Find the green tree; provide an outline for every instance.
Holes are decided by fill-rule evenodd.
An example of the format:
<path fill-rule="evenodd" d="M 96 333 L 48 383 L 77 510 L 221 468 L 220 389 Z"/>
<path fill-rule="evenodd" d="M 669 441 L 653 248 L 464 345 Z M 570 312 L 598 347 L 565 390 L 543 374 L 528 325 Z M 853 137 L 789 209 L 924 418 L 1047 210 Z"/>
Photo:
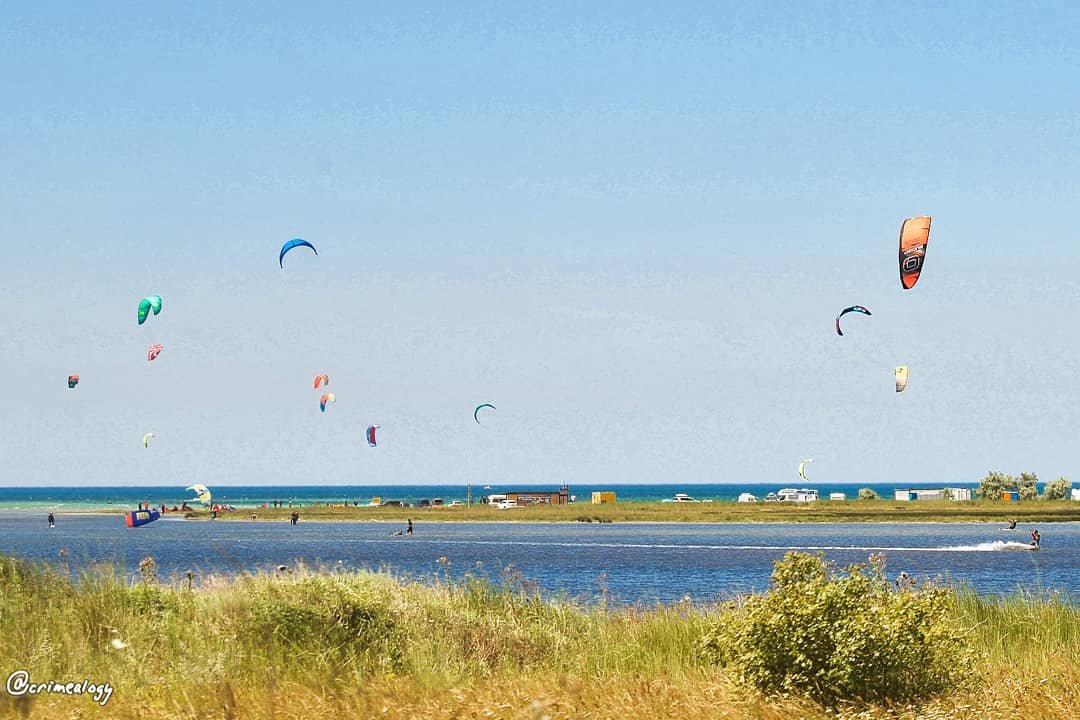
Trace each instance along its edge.
<path fill-rule="evenodd" d="M 1058 500 L 1068 498 L 1071 487 L 1071 481 L 1064 477 L 1059 477 L 1058 479 L 1048 482 L 1044 488 L 1043 499 L 1048 500 Z"/>
<path fill-rule="evenodd" d="M 878 499 L 878 495 L 873 489 L 869 488 L 861 488 L 858 492 L 858 500 L 874 500 Z"/>
<path fill-rule="evenodd" d="M 1038 492 L 1037 488 L 1038 478 L 1037 474 L 1033 472 L 1022 472 L 1017 481 L 1017 488 L 1019 492 L 1019 500 L 1024 501 L 1034 500 L 1038 499 Z"/>
<path fill-rule="evenodd" d="M 1014 477 L 998 471 L 990 471 L 980 482 L 979 486 L 974 493 L 978 499 L 997 501 L 1001 499 L 1002 493 L 1006 490 L 1015 490 L 1017 487 L 1017 481 Z"/>

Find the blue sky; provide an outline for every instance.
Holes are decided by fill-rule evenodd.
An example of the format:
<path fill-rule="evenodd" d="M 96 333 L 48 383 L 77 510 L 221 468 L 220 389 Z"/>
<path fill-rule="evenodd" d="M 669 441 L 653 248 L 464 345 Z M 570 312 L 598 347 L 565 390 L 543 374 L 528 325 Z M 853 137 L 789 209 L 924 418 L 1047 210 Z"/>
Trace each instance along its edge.
<path fill-rule="evenodd" d="M 1073 216 L 1080 194 L 1080 10 L 1070 4 L 959 3 L 898 9 L 892 3 L 692 3 L 382 4 L 190 3 L 169 7 L 45 3 L 5 8 L 0 57 L 0 228 L 5 241 L 0 365 L 1 485 L 360 483 L 792 482 L 799 458 L 813 457 L 816 482 L 972 482 L 991 469 L 1076 476 L 1078 240 Z M 903 217 L 934 215 L 926 268 L 915 290 L 900 290 L 895 239 Z M 339 401 L 321 414 L 310 378 L 325 370 Z M 135 305 L 147 293 L 161 293 L 166 309 L 138 328 Z M 296 252 L 279 269 L 276 251 L 292 236 L 310 239 L 320 255 Z M 850 317 L 845 338 L 831 330 L 840 307 L 868 305 L 874 317 Z M 368 449 L 361 434 L 372 421 L 383 424 L 381 447 Z M 909 390 L 895 394 L 891 369 L 911 365 Z M 499 406 L 482 429 L 470 417 L 480 401 Z M 152 341 L 166 346 L 154 364 L 144 358 Z M 148 451 L 138 441 L 146 430 L 159 436 Z M 76 391 L 65 386 L 70 371 L 83 376 Z"/>

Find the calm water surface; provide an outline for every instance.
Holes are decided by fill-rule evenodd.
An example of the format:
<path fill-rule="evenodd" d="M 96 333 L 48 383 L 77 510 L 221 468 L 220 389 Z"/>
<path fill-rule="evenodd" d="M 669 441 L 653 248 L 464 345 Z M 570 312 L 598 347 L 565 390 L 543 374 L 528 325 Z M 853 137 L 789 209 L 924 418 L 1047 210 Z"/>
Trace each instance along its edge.
<path fill-rule="evenodd" d="M 1061 591 L 1074 598 L 1080 597 L 1080 522 L 1039 525 L 1044 544 L 1038 553 L 1023 549 L 1030 527 L 1007 533 L 998 524 L 627 524 L 437 523 L 417 522 L 414 537 L 390 535 L 403 525 L 383 522 L 247 522 L 188 521 L 166 518 L 139 529 L 127 529 L 119 516 L 59 516 L 57 528 L 49 530 L 43 516 L 14 514 L 0 518 L 0 554 L 56 562 L 60 550 L 66 548 L 68 567 L 76 573 L 96 562 L 113 562 L 134 573 L 142 557 L 153 556 L 162 574 L 244 572 L 300 562 L 319 567 L 384 569 L 408 577 L 483 575 L 497 581 L 508 565 L 549 594 L 563 594 L 586 601 L 594 599 L 604 586 L 610 600 L 623 603 L 675 602 L 687 596 L 697 601 L 709 601 L 767 587 L 772 563 L 791 550 L 819 551 L 838 564 L 865 562 L 872 551 L 886 553 L 891 576 L 903 570 L 918 577 L 968 583 L 982 594 L 1009 594 L 1020 588 L 1034 592 Z"/>

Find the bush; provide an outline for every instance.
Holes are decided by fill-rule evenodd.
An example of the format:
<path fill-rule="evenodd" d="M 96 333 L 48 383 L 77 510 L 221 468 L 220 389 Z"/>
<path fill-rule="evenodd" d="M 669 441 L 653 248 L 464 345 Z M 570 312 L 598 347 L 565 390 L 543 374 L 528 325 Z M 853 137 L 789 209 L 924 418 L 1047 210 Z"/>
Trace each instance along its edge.
<path fill-rule="evenodd" d="M 1044 488 L 1043 499 L 1048 500 L 1059 500 L 1069 497 L 1071 486 L 1071 481 L 1064 477 L 1059 477 L 1058 479 L 1048 482 Z"/>
<path fill-rule="evenodd" d="M 714 621 L 703 639 L 702 648 L 709 660 L 732 667 L 743 681 L 768 694 L 799 692 L 829 706 L 841 701 L 904 702 L 922 699 L 952 688 L 969 675 L 973 655 L 969 647 L 969 632 L 949 623 L 950 592 L 939 588 L 926 588 L 916 591 L 896 591 L 885 576 L 883 563 L 852 567 L 835 574 L 820 556 L 789 552 L 774 568 L 770 591 L 751 597 L 740 607 L 733 607 Z"/>
<path fill-rule="evenodd" d="M 873 489 L 869 488 L 861 488 L 858 492 L 858 500 L 874 500 L 878 499 L 878 494 Z"/>

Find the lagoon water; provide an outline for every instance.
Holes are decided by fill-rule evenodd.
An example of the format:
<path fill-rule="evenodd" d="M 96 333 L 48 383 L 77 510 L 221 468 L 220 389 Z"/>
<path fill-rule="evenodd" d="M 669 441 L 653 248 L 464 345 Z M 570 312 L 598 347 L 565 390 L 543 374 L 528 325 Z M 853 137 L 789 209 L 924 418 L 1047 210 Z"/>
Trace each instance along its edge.
<path fill-rule="evenodd" d="M 168 517 L 139 529 L 126 529 L 121 516 L 62 515 L 53 530 L 37 512 L 4 514 L 0 554 L 57 563 L 61 549 L 66 550 L 68 568 L 76 574 L 96 563 L 111 561 L 133 576 L 141 559 L 151 555 L 164 576 L 192 571 L 198 575 L 268 570 L 282 564 L 344 569 L 384 569 L 401 576 L 427 579 L 471 573 L 500 581 L 509 566 L 519 576 L 536 583 L 545 595 L 561 594 L 590 603 L 604 591 L 609 602 L 626 604 L 676 602 L 688 595 L 694 601 L 708 602 L 767 587 L 772 563 L 790 550 L 818 551 L 837 564 L 864 563 L 871 553 L 886 553 L 890 576 L 904 570 L 918 578 L 968 584 L 982 594 L 1010 594 L 1019 589 L 1042 594 L 1060 592 L 1080 598 L 1080 522 L 1040 525 L 1044 545 L 1038 553 L 1024 549 L 1030 527 L 1005 532 L 999 524 L 926 523 L 820 524 L 642 524 L 417 522 L 415 536 L 393 536 L 402 523 L 374 522 L 311 522 L 190 521 Z"/>

